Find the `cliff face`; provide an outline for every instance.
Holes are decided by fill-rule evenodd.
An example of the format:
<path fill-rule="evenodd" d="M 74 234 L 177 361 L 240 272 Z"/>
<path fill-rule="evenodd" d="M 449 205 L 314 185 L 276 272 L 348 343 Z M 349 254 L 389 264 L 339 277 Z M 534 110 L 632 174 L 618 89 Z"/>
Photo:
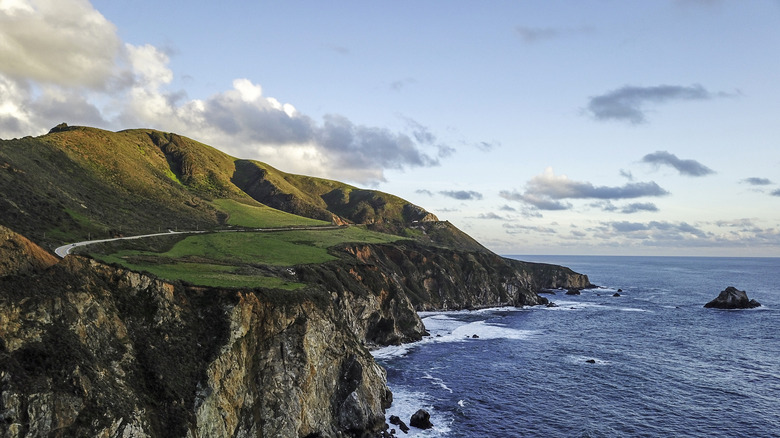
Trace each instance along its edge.
<path fill-rule="evenodd" d="M 297 297 L 251 292 L 224 291 L 176 286 L 143 275 L 107 266 L 85 259 L 71 256 L 35 277 L 5 276 L 0 282 L 0 437 L 66 436 L 249 437 L 358 435 L 379 429 L 384 423 L 383 409 L 388 406 L 391 396 L 385 385 L 385 374 L 353 334 L 345 329 L 329 299 L 315 293 Z"/>
<path fill-rule="evenodd" d="M 583 288 L 591 286 L 588 277 L 560 266 L 522 262 L 504 258 L 488 252 L 459 251 L 407 242 L 393 245 L 349 245 L 341 249 L 346 256 L 339 262 L 298 267 L 297 274 L 302 282 L 318 284 L 331 294 L 347 325 L 360 338 L 372 345 L 397 344 L 421 339 L 426 333 L 416 310 L 453 310 L 503 306 L 520 306 L 546 304 L 548 299 L 538 296 L 537 291 L 548 288 Z"/>
<path fill-rule="evenodd" d="M 557 266 L 515 262 L 490 253 L 449 250 L 415 243 L 346 245 L 333 253 L 341 255 L 338 261 L 295 267 L 297 278 L 311 286 L 303 292 L 260 290 L 223 290 L 174 284 L 81 257 L 69 256 L 57 263 L 44 251 L 6 228 L 5 254 L 15 266 L 0 272 L 0 437 L 75 436 L 124 437 L 303 437 L 372 436 L 384 427 L 384 412 L 393 398 L 386 386 L 384 370 L 376 364 L 364 345 L 388 345 L 420 339 L 426 332 L 415 310 L 454 309 L 503 305 L 533 305 L 547 302 L 534 292 L 545 287 L 588 287 L 587 277 Z"/>

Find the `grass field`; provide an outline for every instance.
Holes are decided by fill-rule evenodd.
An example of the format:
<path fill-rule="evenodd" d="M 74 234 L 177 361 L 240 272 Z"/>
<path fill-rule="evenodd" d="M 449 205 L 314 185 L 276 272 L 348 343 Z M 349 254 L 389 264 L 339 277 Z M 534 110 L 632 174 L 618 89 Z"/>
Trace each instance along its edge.
<path fill-rule="evenodd" d="M 278 269 L 302 264 L 321 263 L 336 259 L 327 251 L 330 247 L 347 242 L 386 243 L 402 239 L 397 236 L 369 231 L 362 227 L 350 227 L 341 229 L 256 232 L 227 232 L 193 235 L 183 239 L 164 252 L 123 249 L 109 254 L 91 253 L 94 258 L 111 263 L 116 263 L 137 271 L 146 271 L 166 280 L 182 280 L 197 285 L 221 287 L 256 287 L 292 290 L 306 286 L 280 276 L 270 276 L 257 268 L 269 267 L 278 272 L 285 271 Z"/>
<path fill-rule="evenodd" d="M 327 222 L 295 215 L 262 205 L 248 205 L 232 199 L 218 199 L 211 202 L 217 209 L 226 213 L 229 215 L 227 223 L 230 225 L 246 227 L 261 228 L 266 228 L 290 226 L 309 226 L 328 225 L 331 223 Z"/>

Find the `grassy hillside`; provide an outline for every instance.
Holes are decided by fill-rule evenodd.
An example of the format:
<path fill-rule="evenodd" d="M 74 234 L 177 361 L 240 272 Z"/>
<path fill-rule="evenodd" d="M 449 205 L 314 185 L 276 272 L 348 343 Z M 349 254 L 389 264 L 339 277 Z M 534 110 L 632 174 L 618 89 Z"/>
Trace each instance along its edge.
<path fill-rule="evenodd" d="M 0 141 L 0 224 L 5 225 L 49 249 L 67 242 L 155 232 L 168 229 L 216 229 L 228 226 L 266 227 L 339 223 L 369 224 L 375 230 L 408 236 L 407 227 L 420 220 L 436 220 L 432 215 L 398 197 L 377 191 L 360 189 L 337 181 L 285 173 L 263 163 L 236 159 L 211 147 L 179 135 L 144 129 L 137 129 L 113 132 L 92 128 L 60 125 L 44 136 Z"/>
<path fill-rule="evenodd" d="M 313 219 L 292 214 L 263 205 L 255 205 L 238 201 L 233 199 L 217 199 L 211 202 L 215 208 L 227 215 L 226 222 L 229 225 L 254 228 L 267 228 L 301 226 L 317 226 L 330 225 L 330 222 Z"/>
<path fill-rule="evenodd" d="M 236 172 L 233 180 L 235 184 L 255 199 L 269 206 L 303 216 L 327 220 L 335 216 L 345 222 L 370 225 L 377 230 L 395 233 L 399 233 L 411 223 L 424 220 L 437 220 L 432 214 L 396 196 L 373 190 L 364 190 L 341 182 L 320 178 L 286 173 L 260 162 L 240 159 L 236 164 Z"/>

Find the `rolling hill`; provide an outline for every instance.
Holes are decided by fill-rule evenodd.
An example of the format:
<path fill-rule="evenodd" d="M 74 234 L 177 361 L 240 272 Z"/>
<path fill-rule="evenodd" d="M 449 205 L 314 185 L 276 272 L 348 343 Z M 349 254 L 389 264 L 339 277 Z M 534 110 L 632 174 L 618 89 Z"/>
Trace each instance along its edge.
<path fill-rule="evenodd" d="M 114 132 L 85 127 L 69 127 L 62 124 L 43 136 L 0 141 L 0 222 L 47 248 L 72 241 L 155 232 L 168 229 L 214 229 L 231 225 L 253 226 L 264 223 L 265 217 L 275 216 L 275 225 L 296 224 L 314 225 L 318 221 L 340 224 L 364 224 L 373 230 L 411 237 L 446 246 L 457 246 L 474 250 L 485 250 L 478 243 L 446 222 L 441 222 L 431 213 L 396 196 L 378 191 L 362 189 L 336 181 L 286 173 L 258 161 L 236 159 L 211 147 L 179 135 L 144 129 L 136 129 Z"/>

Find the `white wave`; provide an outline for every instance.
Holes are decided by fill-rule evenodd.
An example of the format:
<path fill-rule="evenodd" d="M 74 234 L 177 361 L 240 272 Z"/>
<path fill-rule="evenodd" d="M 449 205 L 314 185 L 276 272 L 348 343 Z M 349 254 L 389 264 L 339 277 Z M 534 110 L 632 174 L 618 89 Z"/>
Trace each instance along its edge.
<path fill-rule="evenodd" d="M 605 308 L 605 306 L 601 304 L 597 304 L 593 303 L 576 301 L 554 301 L 556 307 L 545 308 L 545 310 L 561 311 L 574 310 L 580 310 L 588 308 Z"/>
<path fill-rule="evenodd" d="M 376 359 L 387 359 L 404 356 L 411 350 L 415 348 L 419 343 L 425 340 L 419 342 L 399 345 L 394 347 L 393 345 L 384 347 L 371 351 L 372 356 Z"/>
<path fill-rule="evenodd" d="M 580 310 L 589 309 L 610 310 L 632 312 L 647 312 L 652 313 L 652 310 L 638 308 L 626 307 L 613 307 L 610 302 L 597 303 L 570 301 L 555 301 L 556 307 L 545 308 L 554 311 Z"/>
<path fill-rule="evenodd" d="M 523 340 L 539 333 L 538 331 L 513 329 L 497 323 L 491 323 L 484 321 L 465 321 L 455 316 L 459 316 L 480 314 L 489 315 L 494 312 L 523 311 L 516 308 L 493 308 L 474 311 L 419 312 L 424 324 L 430 335 L 417 342 L 395 346 L 387 346 L 371 351 L 375 359 L 387 359 L 404 356 L 419 346 L 431 343 L 475 341 L 493 339 L 514 339 Z"/>
<path fill-rule="evenodd" d="M 451 335 L 455 340 L 479 340 L 502 339 L 512 339 L 525 340 L 540 332 L 533 330 L 524 330 L 514 329 L 501 324 L 491 323 L 484 321 L 478 321 L 458 327 L 454 330 Z M 475 339 L 474 335 L 478 336 Z"/>
<path fill-rule="evenodd" d="M 451 392 L 449 393 L 453 393 L 453 390 L 447 386 L 441 378 L 434 377 L 428 373 L 426 372 L 423 376 L 424 379 L 431 380 L 432 383 L 436 386 L 438 386 L 445 390 Z"/>
<path fill-rule="evenodd" d="M 432 397 L 422 392 L 408 390 L 401 388 L 396 388 L 391 386 L 390 388 L 393 393 L 393 402 L 390 408 L 386 410 L 386 416 L 389 425 L 389 418 L 392 414 L 398 416 L 410 429 L 408 434 L 403 434 L 397 426 L 391 425 L 389 426 L 396 429 L 396 436 L 423 437 L 432 437 L 447 436 L 450 434 L 452 425 L 454 420 L 451 414 L 434 409 Z M 425 409 L 431 416 L 430 420 L 433 425 L 432 429 L 424 430 L 409 426 L 411 417 L 418 409 Z"/>

